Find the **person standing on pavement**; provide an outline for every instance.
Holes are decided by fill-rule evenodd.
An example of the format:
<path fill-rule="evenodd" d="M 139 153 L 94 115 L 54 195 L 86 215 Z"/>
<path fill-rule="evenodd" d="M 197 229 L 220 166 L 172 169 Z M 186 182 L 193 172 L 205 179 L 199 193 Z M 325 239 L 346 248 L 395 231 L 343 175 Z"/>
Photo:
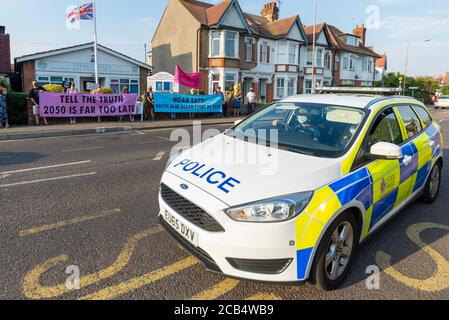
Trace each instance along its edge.
<path fill-rule="evenodd" d="M 152 121 L 155 121 L 154 104 L 154 94 L 152 86 L 150 86 L 146 94 L 146 103 L 148 106 L 149 113 Z"/>
<path fill-rule="evenodd" d="M 127 94 L 129 93 L 129 89 L 128 87 L 124 87 L 122 91 L 122 94 Z M 131 115 L 130 113 L 129 118 L 131 122 L 134 122 L 134 115 Z M 123 119 L 123 116 L 120 116 L 119 121 L 121 123 Z"/>
<path fill-rule="evenodd" d="M 248 93 L 247 92 L 248 108 L 249 114 L 251 114 L 253 113 L 255 108 L 256 102 L 257 97 L 252 87 Z"/>
<path fill-rule="evenodd" d="M 39 93 L 47 91 L 43 88 L 44 87 L 38 86 L 38 83 L 35 79 L 32 83 L 32 88 L 29 93 L 29 98 L 33 104 L 33 114 L 35 118 L 36 125 L 40 125 L 39 106 Z M 43 118 L 45 125 L 49 125 L 46 117 Z"/>
<path fill-rule="evenodd" d="M 238 117 L 240 116 L 241 102 L 241 98 L 242 98 L 240 93 L 236 94 L 233 99 L 234 117 Z"/>
<path fill-rule="evenodd" d="M 76 87 L 75 83 L 72 82 L 66 92 L 66 93 L 71 94 L 78 94 L 79 92 L 77 88 Z M 76 124 L 76 119 L 75 117 L 71 117 L 70 120 L 70 124 Z"/>
<path fill-rule="evenodd" d="M 6 98 L 7 92 L 7 88 L 0 84 L 0 129 L 2 129 L 4 128 L 4 124 L 7 129 L 10 127 L 8 119 L 7 109 Z"/>
<path fill-rule="evenodd" d="M 226 97 L 224 93 L 221 88 L 222 87 L 218 87 L 216 93 L 214 94 L 219 95 L 222 97 L 222 113 L 224 118 L 228 117 L 227 116 L 227 104 Z"/>

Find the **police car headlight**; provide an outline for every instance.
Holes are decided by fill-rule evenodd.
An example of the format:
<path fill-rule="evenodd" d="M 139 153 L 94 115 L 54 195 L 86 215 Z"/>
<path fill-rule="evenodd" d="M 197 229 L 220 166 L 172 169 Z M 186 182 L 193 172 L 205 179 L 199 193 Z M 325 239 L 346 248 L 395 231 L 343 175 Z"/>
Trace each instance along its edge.
<path fill-rule="evenodd" d="M 297 194 L 261 201 L 244 205 L 226 210 L 226 212 L 233 220 L 244 222 L 264 222 L 268 223 L 273 222 L 282 222 L 293 218 L 300 214 L 306 207 L 310 201 L 313 195 L 313 192 L 305 192 Z"/>

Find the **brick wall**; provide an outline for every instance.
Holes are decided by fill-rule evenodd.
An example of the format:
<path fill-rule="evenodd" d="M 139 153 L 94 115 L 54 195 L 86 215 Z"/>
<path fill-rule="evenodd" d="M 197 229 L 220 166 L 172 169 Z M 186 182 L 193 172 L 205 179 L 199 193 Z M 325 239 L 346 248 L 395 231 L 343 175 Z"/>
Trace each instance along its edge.
<path fill-rule="evenodd" d="M 143 91 L 147 92 L 147 85 L 148 70 L 143 68 L 140 68 L 140 94 Z"/>
<path fill-rule="evenodd" d="M 11 64 L 10 43 L 10 36 L 11 35 L 8 34 L 4 35 L 0 35 L 0 73 L 9 73 L 12 71 L 11 68 Z"/>
<path fill-rule="evenodd" d="M 32 88 L 32 81 L 36 80 L 35 67 L 35 61 L 33 60 L 31 61 L 27 61 L 22 64 L 22 86 L 23 90 L 27 95 L 29 92 Z M 32 102 L 28 99 L 28 124 L 30 125 L 34 124 L 34 119 L 32 111 L 32 106 L 33 106 Z"/>

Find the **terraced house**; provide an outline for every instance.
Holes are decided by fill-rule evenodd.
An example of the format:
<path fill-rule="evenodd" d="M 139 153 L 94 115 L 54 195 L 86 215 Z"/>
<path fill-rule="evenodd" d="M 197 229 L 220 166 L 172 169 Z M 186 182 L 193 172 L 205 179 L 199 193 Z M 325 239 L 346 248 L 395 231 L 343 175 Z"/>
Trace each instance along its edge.
<path fill-rule="evenodd" d="M 201 89 L 207 93 L 213 93 L 218 86 L 226 91 L 231 90 L 238 83 L 242 83 L 244 92 L 254 89 L 258 97 L 268 103 L 290 95 L 311 91 L 313 74 L 315 73 L 316 85 L 321 86 L 351 83 L 355 85 L 367 84 L 374 79 L 374 60 L 368 60 L 371 64 L 361 63 L 360 67 L 372 71 L 372 77 L 367 76 L 362 72 L 355 72 L 362 55 L 375 59 L 377 55 L 371 50 L 363 45 L 359 35 L 352 35 L 357 41 L 353 43 L 351 38 L 334 27 L 323 24 L 317 26 L 316 39 L 316 67 L 312 71 L 312 55 L 313 27 L 304 26 L 298 15 L 280 19 L 279 8 L 276 1 L 269 2 L 264 5 L 259 15 L 243 12 L 238 0 L 226 0 L 217 4 L 206 3 L 193 0 L 168 0 L 168 4 L 158 26 L 152 41 L 152 62 L 155 72 L 174 72 L 174 68 L 177 63 L 187 72 L 201 72 Z"/>

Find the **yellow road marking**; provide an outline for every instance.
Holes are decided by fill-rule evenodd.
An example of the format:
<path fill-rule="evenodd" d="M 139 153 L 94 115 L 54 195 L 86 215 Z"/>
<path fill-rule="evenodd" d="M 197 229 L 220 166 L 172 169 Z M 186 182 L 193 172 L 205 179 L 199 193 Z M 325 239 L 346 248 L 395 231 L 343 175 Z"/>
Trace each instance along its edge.
<path fill-rule="evenodd" d="M 66 287 L 64 283 L 51 287 L 42 286 L 39 281 L 42 274 L 51 269 L 61 264 L 67 263 L 69 258 L 66 254 L 50 259 L 39 265 L 29 272 L 24 278 L 22 285 L 22 289 L 25 296 L 30 299 L 45 299 L 57 297 L 70 292 Z M 122 270 L 129 262 L 137 245 L 140 241 L 153 235 L 162 232 L 162 228 L 159 226 L 139 233 L 136 235 L 128 239 L 116 260 L 112 265 L 101 270 L 87 275 L 80 278 L 80 288 L 83 288 L 113 276 Z"/>
<path fill-rule="evenodd" d="M 210 289 L 202 292 L 192 297 L 191 300 L 213 300 L 227 293 L 235 288 L 239 283 L 239 281 L 234 279 L 227 279 L 219 283 Z"/>
<path fill-rule="evenodd" d="M 20 237 L 30 236 L 39 233 L 60 228 L 67 226 L 89 221 L 115 214 L 121 213 L 121 210 L 117 208 L 92 215 L 88 215 L 72 219 L 66 220 L 51 224 L 44 225 L 39 227 L 36 227 L 20 231 L 19 234 Z"/>
<path fill-rule="evenodd" d="M 408 228 L 407 232 L 407 236 L 434 260 L 437 266 L 437 269 L 433 276 L 427 279 L 423 280 L 414 279 L 406 276 L 395 270 L 391 264 L 391 256 L 384 252 L 379 251 L 376 256 L 376 262 L 384 271 L 384 272 L 398 281 L 412 288 L 428 292 L 435 292 L 444 290 L 449 288 L 449 262 L 428 244 L 421 239 L 420 234 L 424 231 L 430 229 L 441 229 L 449 231 L 449 226 L 432 223 L 419 223 Z"/>
<path fill-rule="evenodd" d="M 271 293 L 258 293 L 246 299 L 247 300 L 265 300 L 269 301 L 282 300 L 280 297 L 275 294 Z"/>
<path fill-rule="evenodd" d="M 90 294 L 80 298 L 80 300 L 107 300 L 112 299 L 147 285 L 174 274 L 182 270 L 198 264 L 198 262 L 194 257 L 190 257 L 170 265 L 157 270 L 135 278 L 119 283 L 119 284 L 107 287 L 92 294 Z"/>

